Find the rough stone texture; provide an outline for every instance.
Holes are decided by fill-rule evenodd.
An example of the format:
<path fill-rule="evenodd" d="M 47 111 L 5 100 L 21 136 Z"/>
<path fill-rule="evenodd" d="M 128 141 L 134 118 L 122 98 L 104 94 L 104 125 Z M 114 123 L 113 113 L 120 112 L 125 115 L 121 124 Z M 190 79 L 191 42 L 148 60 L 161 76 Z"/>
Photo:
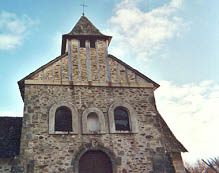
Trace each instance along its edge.
<path fill-rule="evenodd" d="M 68 81 L 68 57 L 67 55 L 50 64 L 44 68 L 39 72 L 33 75 L 30 79 L 34 80 L 38 80 L 53 81 L 52 73 L 52 66 L 54 66 L 54 77 L 55 81 Z M 112 81 L 112 83 L 137 83 L 135 82 L 142 83 L 147 83 L 149 82 L 139 76 L 138 75 L 136 80 L 135 77 L 135 73 L 132 71 L 128 69 L 124 65 L 120 64 L 111 57 L 113 56 L 109 56 L 110 73 Z M 80 61 L 81 81 L 79 77 L 78 58 L 78 49 L 77 44 L 78 46 L 78 40 L 74 39 L 72 41 L 71 39 L 72 45 L 72 60 L 73 68 L 72 66 L 73 81 L 79 81 L 86 82 L 88 81 L 87 66 L 86 48 L 79 48 L 80 54 Z M 100 81 L 102 82 L 106 82 L 107 78 L 106 71 L 106 65 L 104 53 L 104 40 L 98 40 L 96 41 L 98 52 L 97 50 L 100 69 Z M 95 82 L 99 82 L 98 77 L 98 72 L 96 56 L 96 52 L 95 48 L 91 48 L 90 50 L 91 60 L 91 71 L 92 81 Z M 119 81 L 117 65 L 118 66 L 119 66 L 120 79 Z M 61 70 L 60 65 L 62 62 L 62 70 Z M 126 71 L 127 69 L 127 73 L 126 75 Z M 59 71 L 62 71 L 62 75 L 61 72 Z M 128 77 L 128 82 L 127 80 Z"/>
<path fill-rule="evenodd" d="M 18 166 L 16 162 L 16 157 L 14 158 L 0 158 L 0 173 L 24 173 L 24 169 L 23 166 Z M 19 162 L 18 164 L 20 164 Z"/>
<path fill-rule="evenodd" d="M 68 34 L 71 35 L 103 35 L 88 19 L 84 16 L 82 16 L 78 22 L 74 27 L 70 33 Z"/>
<path fill-rule="evenodd" d="M 173 158 L 169 157 L 168 153 L 165 157 L 165 155 L 156 155 L 156 154 L 152 157 L 153 167 L 154 173 L 158 173 L 162 172 L 167 173 L 174 173 L 176 172 L 173 165 L 172 159 Z"/>
<path fill-rule="evenodd" d="M 24 167 L 24 172 L 44 173 L 78 173 L 78 165 L 81 157 L 86 151 L 93 150 L 99 150 L 105 152 L 112 161 L 113 169 L 113 173 L 164 173 L 165 170 L 155 170 L 153 160 L 154 156 L 159 156 L 159 158 L 167 158 L 166 153 L 170 154 L 172 161 L 177 173 L 184 173 L 180 152 L 185 152 L 186 150 L 174 136 L 158 112 L 156 108 L 154 96 L 154 91 L 159 85 L 112 55 L 107 55 L 107 46 L 110 38 L 106 37 L 91 37 L 96 39 L 96 48 L 86 48 L 78 47 L 80 39 L 86 39 L 87 44 L 91 39 L 82 33 L 94 33 L 98 31 L 82 17 L 81 25 L 72 30 L 72 34 L 79 37 L 69 37 L 63 38 L 63 44 L 62 55 L 37 70 L 20 81 L 19 85 L 24 102 L 24 113 L 20 154 L 18 166 Z M 49 126 L 53 125 L 50 121 L 50 110 L 56 105 L 64 102 L 73 105 L 78 113 L 78 133 L 74 134 L 49 134 Z M 112 133 L 109 116 L 111 116 L 109 109 L 115 103 L 126 103 L 133 108 L 133 112 L 130 123 L 135 123 L 136 130 L 124 133 Z M 105 121 L 105 129 L 101 129 L 103 133 L 84 134 L 82 129 L 86 124 L 82 117 L 83 113 L 91 108 L 101 111 L 99 118 L 101 123 Z M 72 59 L 72 72 L 69 72 L 68 63 L 68 55 L 65 51 L 69 43 L 72 45 L 71 51 Z M 92 81 L 88 81 L 88 69 L 91 69 L 91 75 Z M 73 81 L 68 81 L 70 73 L 73 75 Z M 109 57 L 109 68 L 107 68 L 106 58 Z M 88 59 L 87 53 L 90 54 L 90 62 Z M 77 117 L 72 119 L 77 122 Z M 87 67 L 90 63 L 91 67 Z M 110 75 L 111 81 L 109 79 Z"/>
<path fill-rule="evenodd" d="M 34 160 L 34 172 L 65 172 L 71 170 L 77 170 L 77 165 L 71 164 L 71 160 L 78 154 L 80 148 L 88 145 L 92 145 L 93 141 L 107 150 L 113 153 L 119 161 L 119 164 L 115 164 L 114 172 L 148 172 L 153 171 L 152 157 L 155 153 L 165 157 L 165 151 L 178 153 L 182 151 L 178 146 L 178 142 L 168 128 L 159 114 L 156 109 L 153 92 L 155 87 L 144 88 L 130 87 L 109 87 L 62 85 L 36 85 L 26 84 L 24 96 L 24 117 L 21 148 L 21 158 L 26 172 L 30 161 Z M 55 135 L 49 134 L 49 114 L 50 110 L 53 105 L 64 102 L 74 105 L 78 112 L 78 134 L 69 134 Z M 111 105 L 115 103 L 125 102 L 132 106 L 135 113 L 136 133 L 116 134 L 110 134 L 109 116 L 108 112 Z M 133 70 L 109 56 L 110 71 L 112 78 L 112 83 L 149 83 L 149 81 L 136 74 Z M 83 112 L 90 108 L 96 108 L 103 112 L 105 120 L 105 134 L 82 134 L 82 125 L 86 123 L 81 121 Z M 68 57 L 64 56 L 49 65 L 29 78 L 32 80 L 42 80 L 49 81 L 53 80 L 52 73 L 53 75 L 52 66 L 54 67 L 55 79 L 59 81 L 68 81 Z M 106 63 L 104 53 L 104 40 L 97 40 L 98 51 L 91 50 L 91 65 L 92 79 L 96 82 L 106 82 L 107 78 Z M 80 65 L 79 65 L 77 49 L 78 41 L 73 39 L 72 44 L 73 83 L 80 80 L 78 67 L 80 66 L 81 81 L 88 82 L 87 65 L 86 48 L 80 48 Z M 98 52 L 100 71 L 100 81 L 98 81 L 98 72 L 96 58 L 96 52 Z M 62 68 L 58 74 L 57 72 L 60 68 L 59 64 L 62 64 Z M 177 170 L 180 167 L 176 165 Z"/>
<path fill-rule="evenodd" d="M 93 132 L 89 131 L 87 125 L 88 123 L 87 118 L 90 113 L 95 113 L 97 115 L 100 126 L 100 128 L 98 132 L 96 130 L 95 132 L 97 134 L 101 134 L 106 133 L 105 118 L 105 117 L 102 111 L 97 108 L 90 108 L 86 109 L 83 113 L 81 117 L 82 131 L 83 134 L 90 134 L 95 133 Z"/>
<path fill-rule="evenodd" d="M 114 101 L 114 103 L 110 105 L 108 112 L 109 123 L 110 131 L 111 133 L 126 133 L 124 131 L 120 131 L 116 130 L 115 126 L 114 115 L 114 110 L 118 107 L 122 107 L 126 108 L 126 111 L 127 109 L 130 125 L 130 130 L 126 132 L 127 133 L 138 133 L 137 121 L 136 119 L 137 115 L 135 111 L 132 107 L 132 106 L 120 99 L 118 101 Z"/>
<path fill-rule="evenodd" d="M 24 173 L 24 167 L 22 166 L 14 166 L 13 168 L 12 166 L 11 173 Z M 26 170 L 29 171 L 29 170 L 30 169 Z M 34 173 L 32 172 L 31 172 L 29 173 Z"/>
<path fill-rule="evenodd" d="M 173 164 L 176 170 L 176 173 L 185 173 L 185 168 L 183 164 L 182 158 L 180 153 L 171 153 L 172 161 L 173 159 Z"/>
<path fill-rule="evenodd" d="M 11 171 L 11 159 L 4 159 L 0 158 L 0 173 L 10 173 Z"/>
<path fill-rule="evenodd" d="M 63 173 L 72 167 L 71 162 L 73 158 L 75 158 L 79 151 L 79 148 L 88 145 L 92 145 L 92 141 L 95 140 L 97 144 L 102 146 L 113 152 L 117 157 L 121 156 L 121 164 L 117 165 L 116 172 L 120 172 L 124 169 L 128 172 L 147 172 L 152 171 L 152 156 L 155 154 L 165 155 L 165 149 L 162 143 L 161 129 L 159 125 L 159 120 L 155 105 L 151 104 L 149 97 L 153 97 L 153 90 L 144 88 L 123 88 L 89 87 L 77 86 L 73 87 L 65 86 L 53 86 L 31 85 L 26 85 L 25 90 L 24 121 L 24 129 L 22 135 L 21 151 L 22 155 L 28 163 L 31 160 L 35 160 L 34 172 L 63 172 Z M 87 135 L 82 135 L 81 126 L 78 135 L 48 135 L 48 120 L 50 108 L 55 104 L 64 100 L 73 104 L 78 109 L 80 121 L 83 112 L 88 108 L 96 107 L 104 113 L 107 131 L 109 127 L 108 116 L 106 111 L 114 102 L 123 101 L 132 105 L 136 112 L 137 126 L 139 130 L 139 134 L 115 134 Z M 31 134 L 31 138 L 27 136 Z M 147 138 L 150 134 L 151 138 Z"/>
<path fill-rule="evenodd" d="M 55 117 L 56 109 L 62 106 L 64 106 L 68 107 L 71 111 L 72 115 L 72 119 L 74 119 L 74 121 L 72 121 L 72 131 L 70 132 L 68 133 L 74 134 L 76 133 L 77 135 L 78 131 L 78 123 L 79 125 L 78 116 L 78 112 L 76 108 L 70 103 L 65 102 L 67 101 L 62 101 L 62 102 L 52 105 L 51 109 L 50 107 L 49 116 L 49 134 L 69 134 L 67 133 L 69 132 L 55 132 Z"/>

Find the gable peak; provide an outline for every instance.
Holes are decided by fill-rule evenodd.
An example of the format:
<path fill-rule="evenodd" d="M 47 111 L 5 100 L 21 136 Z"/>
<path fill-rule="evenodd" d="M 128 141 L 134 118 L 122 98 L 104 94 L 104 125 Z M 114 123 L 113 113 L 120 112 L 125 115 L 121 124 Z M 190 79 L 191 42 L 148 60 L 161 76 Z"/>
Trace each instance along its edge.
<path fill-rule="evenodd" d="M 87 17 L 83 15 L 82 17 L 81 15 L 81 17 L 77 23 L 69 34 L 70 35 L 99 35 L 103 36 L 103 35 L 92 23 Z"/>
<path fill-rule="evenodd" d="M 66 50 L 67 39 L 68 40 L 74 39 L 81 40 L 108 40 L 108 46 L 112 38 L 112 36 L 108 36 L 101 33 L 91 22 L 87 17 L 83 15 L 76 24 L 70 33 L 66 34 L 65 33 L 62 37 L 62 40 L 61 55 L 65 54 Z"/>

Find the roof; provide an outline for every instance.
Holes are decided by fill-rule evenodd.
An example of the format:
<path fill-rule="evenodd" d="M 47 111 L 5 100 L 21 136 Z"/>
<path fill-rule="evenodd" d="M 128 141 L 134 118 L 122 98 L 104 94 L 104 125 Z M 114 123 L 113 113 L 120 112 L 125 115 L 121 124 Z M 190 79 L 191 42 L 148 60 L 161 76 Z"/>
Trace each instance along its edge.
<path fill-rule="evenodd" d="M 163 142 L 168 152 L 188 152 L 188 151 L 177 139 L 170 129 L 167 124 L 158 111 L 156 107 L 157 113 L 157 115 L 159 119 L 162 133 L 163 135 Z"/>
<path fill-rule="evenodd" d="M 110 54 L 108 56 L 113 59 L 119 63 L 123 65 L 130 70 L 134 72 L 147 81 L 151 83 L 153 83 L 153 85 L 154 85 L 156 89 L 160 87 L 160 85 L 149 78 L 137 70 L 133 68 L 126 63 L 114 56 Z"/>
<path fill-rule="evenodd" d="M 89 21 L 87 17 L 83 16 L 81 16 L 81 17 L 74 27 L 71 32 L 62 36 L 62 41 L 61 54 L 63 54 L 65 53 L 66 45 L 66 40 L 69 39 L 75 38 L 76 39 L 89 39 L 87 40 L 94 39 L 100 39 L 109 40 L 109 44 L 113 36 L 108 36 L 103 34 Z"/>
<path fill-rule="evenodd" d="M 99 35 L 103 36 L 103 34 L 86 18 L 88 17 L 82 16 L 81 17 L 70 33 L 67 34 L 70 35 Z"/>
<path fill-rule="evenodd" d="M 61 55 L 52 60 L 46 64 L 42 66 L 36 70 L 25 77 L 19 81 L 18 82 L 19 87 L 22 98 L 24 101 L 24 81 L 31 78 L 33 76 L 40 71 L 44 69 L 50 65 L 51 64 L 59 60 L 69 54 L 67 53 L 62 55 Z"/>
<path fill-rule="evenodd" d="M 0 117 L 0 158 L 10 158 L 16 156 L 14 155 L 19 155 L 20 147 L 20 143 L 22 124 L 22 117 Z"/>
<path fill-rule="evenodd" d="M 54 59 L 46 64 L 42 66 L 36 70 L 25 77 L 19 81 L 18 82 L 19 87 L 21 94 L 23 100 L 24 98 L 24 81 L 29 79 L 36 74 L 42 70 L 43 70 L 52 64 L 58 61 L 68 55 L 68 53 L 66 53 L 64 54 L 59 56 Z M 141 77 L 145 80 L 154 85 L 155 89 L 157 89 L 160 85 L 155 82 L 137 70 L 133 68 L 121 60 L 110 54 L 108 56 L 119 63 L 124 66 L 128 69 L 132 71 Z"/>
<path fill-rule="evenodd" d="M 62 54 L 56 58 L 38 69 L 19 81 L 18 83 L 20 90 L 22 98 L 24 99 L 24 81 L 29 79 L 42 70 L 43 70 L 68 55 L 68 53 L 65 53 L 66 43 L 67 39 L 73 38 L 82 39 L 97 39 L 97 38 L 101 39 L 110 40 L 112 36 L 107 36 L 102 34 L 85 16 L 82 16 L 70 33 L 63 35 L 62 46 Z M 187 151 L 185 147 L 178 141 L 167 125 L 157 110 L 158 114 L 158 118 L 160 123 L 160 130 L 162 130 L 163 138 L 163 142 L 169 152 L 185 152 Z M 133 72 L 138 75 L 146 81 L 153 84 L 153 88 L 155 89 L 159 87 L 159 84 L 158 84 L 146 76 L 119 59 L 112 55 L 109 55 L 109 59 L 110 58 L 122 65 Z"/>

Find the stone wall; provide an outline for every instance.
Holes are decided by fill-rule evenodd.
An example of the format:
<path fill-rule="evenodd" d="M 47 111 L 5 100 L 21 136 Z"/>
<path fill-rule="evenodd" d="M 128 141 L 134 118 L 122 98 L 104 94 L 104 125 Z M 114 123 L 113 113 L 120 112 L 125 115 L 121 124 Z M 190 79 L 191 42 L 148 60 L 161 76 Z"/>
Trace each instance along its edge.
<path fill-rule="evenodd" d="M 89 48 L 90 56 L 90 64 L 87 64 L 87 57 L 86 48 L 79 48 L 78 45 L 79 40 L 71 40 L 72 48 L 72 58 L 71 56 L 72 62 L 72 77 L 74 82 L 88 82 L 88 73 L 87 69 L 90 65 L 91 72 L 91 78 L 92 82 L 98 82 L 105 83 L 107 80 L 107 75 L 106 58 L 104 45 L 105 41 L 101 40 L 96 40 L 96 48 Z M 69 76 L 68 61 L 68 55 L 66 55 L 49 64 L 44 68 L 40 71 L 33 75 L 30 79 L 32 80 L 55 81 L 69 81 L 68 74 Z M 148 83 L 148 81 L 137 75 L 129 68 L 116 61 L 111 55 L 108 55 L 109 65 L 109 71 L 112 83 L 126 84 L 130 84 L 137 83 L 137 84 Z"/>
<path fill-rule="evenodd" d="M 0 158 L 0 173 L 10 173 L 11 171 L 11 159 L 6 159 Z"/>
<path fill-rule="evenodd" d="M 175 166 L 176 173 L 185 173 L 185 169 L 182 159 L 181 154 L 177 153 L 172 153 L 171 155 L 173 162 L 174 168 Z"/>
<path fill-rule="evenodd" d="M 114 172 L 152 173 L 153 169 L 152 158 L 155 155 L 165 155 L 165 149 L 162 143 L 160 122 L 153 100 L 153 89 L 141 88 L 126 88 L 74 86 L 25 85 L 24 112 L 21 148 L 21 159 L 26 171 L 30 164 L 35 173 L 47 172 L 52 173 L 57 172 L 62 173 L 77 171 L 77 159 L 81 151 L 85 151 L 89 149 L 105 151 L 112 154 L 111 158 L 114 166 Z M 68 102 L 72 104 L 77 108 L 79 116 L 78 125 L 79 123 L 79 134 L 54 135 L 49 135 L 48 131 L 49 119 L 49 111 L 52 106 L 61 102 Z M 131 105 L 136 112 L 136 116 L 137 126 L 139 133 L 119 134 L 109 134 L 109 127 L 108 108 L 116 101 L 126 102 Z M 81 121 L 83 112 L 88 108 L 97 108 L 103 112 L 105 118 L 106 134 L 83 135 L 82 132 Z"/>

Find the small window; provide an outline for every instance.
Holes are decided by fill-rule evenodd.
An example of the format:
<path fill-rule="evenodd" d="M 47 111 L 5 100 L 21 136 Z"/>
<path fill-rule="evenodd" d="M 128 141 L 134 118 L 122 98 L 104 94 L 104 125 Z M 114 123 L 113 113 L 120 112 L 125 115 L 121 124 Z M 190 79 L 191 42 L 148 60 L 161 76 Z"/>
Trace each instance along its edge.
<path fill-rule="evenodd" d="M 115 109 L 114 112 L 115 128 L 116 130 L 123 131 L 130 131 L 129 116 L 127 111 L 122 107 L 119 107 Z"/>
<path fill-rule="evenodd" d="M 81 39 L 83 40 L 80 40 L 80 47 L 81 47 L 85 48 L 85 40 Z"/>
<path fill-rule="evenodd" d="M 55 131 L 72 131 L 72 117 L 71 110 L 65 106 L 60 106 L 62 107 L 57 108 L 55 115 Z"/>
<path fill-rule="evenodd" d="M 95 40 L 90 40 L 90 46 L 91 48 L 95 48 Z"/>
<path fill-rule="evenodd" d="M 99 121 L 98 116 L 97 114 L 92 112 L 92 113 L 89 114 L 87 118 L 87 127 L 89 132 L 99 132 L 100 130 L 100 125 Z"/>

